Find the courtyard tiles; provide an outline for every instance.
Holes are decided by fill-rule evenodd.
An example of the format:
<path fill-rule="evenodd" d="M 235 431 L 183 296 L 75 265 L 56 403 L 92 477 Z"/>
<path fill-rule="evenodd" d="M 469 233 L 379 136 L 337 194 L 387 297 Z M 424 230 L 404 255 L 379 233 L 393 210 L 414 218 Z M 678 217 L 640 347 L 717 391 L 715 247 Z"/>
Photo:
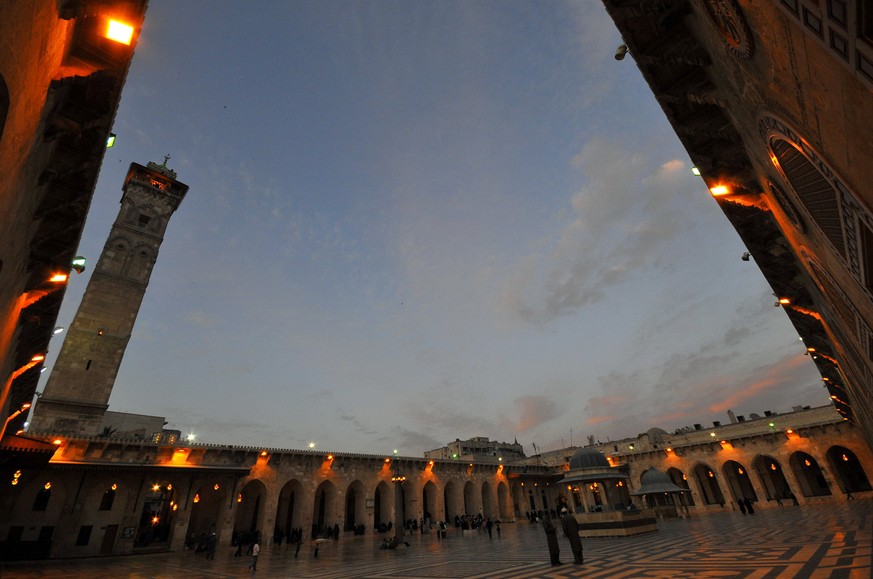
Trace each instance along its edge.
<path fill-rule="evenodd" d="M 241 577 L 347 579 L 503 578 L 522 579 L 549 578 L 746 578 L 751 579 L 816 578 L 853 579 L 871 577 L 871 543 L 873 539 L 873 499 L 828 504 L 762 509 L 751 516 L 729 511 L 660 522 L 658 532 L 637 537 L 584 539 L 585 564 L 573 565 L 568 542 L 561 537 L 563 566 L 550 567 L 542 527 L 523 523 L 503 525 L 501 539 L 481 531 L 463 534 L 452 528 L 447 539 L 439 542 L 433 534 L 406 536 L 411 547 L 388 551 L 378 550 L 378 537 L 350 537 L 319 544 L 319 557 L 314 556 L 314 544 L 306 544 L 295 560 L 293 545 L 263 547 L 257 573 L 247 570 L 251 557 L 233 558 L 231 546 L 220 546 L 214 561 L 206 561 L 202 554 L 188 552 L 35 562 L 6 563 L 0 566 L 0 579 L 116 578 L 155 579 L 187 578 L 202 579 Z"/>

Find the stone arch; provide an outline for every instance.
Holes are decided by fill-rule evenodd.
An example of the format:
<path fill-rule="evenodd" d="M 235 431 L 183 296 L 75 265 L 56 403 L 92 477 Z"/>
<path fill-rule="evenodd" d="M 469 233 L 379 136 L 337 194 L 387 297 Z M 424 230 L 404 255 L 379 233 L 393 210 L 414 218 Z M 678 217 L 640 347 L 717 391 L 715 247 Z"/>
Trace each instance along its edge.
<path fill-rule="evenodd" d="M 795 477 L 798 482 L 805 497 L 824 496 L 828 496 L 832 494 L 821 469 L 816 459 L 807 453 L 800 451 L 796 451 L 789 458 L 789 465 Z"/>
<path fill-rule="evenodd" d="M 753 466 L 764 488 L 767 500 L 780 500 L 784 498 L 788 498 L 792 492 L 778 460 L 768 455 L 757 455 L 753 461 Z"/>
<path fill-rule="evenodd" d="M 382 532 L 392 519 L 391 515 L 392 507 L 392 495 L 389 486 L 385 481 L 381 481 L 377 486 L 374 493 L 374 528 Z"/>
<path fill-rule="evenodd" d="M 527 503 L 526 495 L 524 487 L 517 481 L 511 484 L 511 490 L 513 505 L 513 510 L 516 518 L 520 518 L 523 513 L 527 513 L 529 510 Z"/>
<path fill-rule="evenodd" d="M 494 492 L 491 485 L 488 481 L 483 481 L 481 488 L 481 498 L 482 512 L 483 516 L 490 518 L 496 518 L 496 510 L 494 502 Z"/>
<path fill-rule="evenodd" d="M 254 533 L 260 530 L 264 520 L 263 514 L 265 506 L 267 490 L 263 482 L 254 478 L 245 484 L 234 499 L 236 503 L 236 513 L 233 530 L 237 534 Z"/>
<path fill-rule="evenodd" d="M 464 486 L 463 493 L 464 505 L 463 514 L 470 515 L 476 514 L 479 509 L 478 501 L 482 497 L 477 497 L 476 488 L 472 481 L 467 481 Z"/>
<path fill-rule="evenodd" d="M 426 481 L 422 488 L 422 507 L 423 517 L 432 521 L 438 516 L 437 501 L 437 489 L 436 484 L 432 481 Z"/>
<path fill-rule="evenodd" d="M 189 499 L 191 510 L 186 537 L 186 545 L 190 548 L 194 548 L 198 542 L 208 534 L 214 532 L 218 533 L 220 516 L 224 506 L 227 492 L 222 484 L 210 482 L 204 482 L 192 490 Z"/>
<path fill-rule="evenodd" d="M 335 524 L 337 516 L 336 503 L 337 493 L 334 484 L 328 480 L 324 480 L 318 487 L 315 493 L 313 507 L 313 526 L 312 530 L 313 534 L 320 535 L 325 531 L 328 526 L 332 527 Z"/>
<path fill-rule="evenodd" d="M 458 486 L 454 481 L 447 481 L 444 487 L 443 494 L 444 498 L 445 516 L 447 522 L 453 524 L 455 518 L 463 514 L 458 496 L 459 493 Z"/>
<path fill-rule="evenodd" d="M 416 507 L 417 500 L 417 493 L 415 489 L 415 483 L 411 480 L 406 480 L 395 487 L 400 494 L 399 506 L 401 510 L 400 519 L 404 524 L 407 520 L 418 519 L 418 515 Z"/>
<path fill-rule="evenodd" d="M 146 487 L 142 489 L 143 501 L 139 516 L 134 543 L 135 547 L 171 545 L 172 535 L 175 527 L 174 522 L 176 512 L 178 508 L 177 499 L 177 490 L 172 481 L 163 479 L 144 483 Z"/>
<path fill-rule="evenodd" d="M 675 467 L 669 467 L 666 472 L 672 482 L 677 486 L 684 489 L 691 490 L 687 479 L 687 475 L 679 469 Z M 684 498 L 688 506 L 695 506 L 693 493 L 689 492 L 684 494 Z"/>
<path fill-rule="evenodd" d="M 293 529 L 302 527 L 303 521 L 303 501 L 304 491 L 303 486 L 299 480 L 295 479 L 291 479 L 285 483 L 279 494 L 276 517 L 276 526 L 281 530 L 285 537 L 289 537 Z"/>
<path fill-rule="evenodd" d="M 348 531 L 354 531 L 357 526 L 364 525 L 367 517 L 366 513 L 365 490 L 363 483 L 359 480 L 355 480 L 347 487 L 345 499 L 343 523 L 343 530 Z"/>
<path fill-rule="evenodd" d="M 698 463 L 695 467 L 693 472 L 701 492 L 701 497 L 703 500 L 704 504 L 711 505 L 717 504 L 724 505 L 725 501 L 714 470 L 708 465 L 704 463 Z"/>
<path fill-rule="evenodd" d="M 6 120 L 10 106 L 10 97 L 8 87 L 1 73 L 0 75 L 0 141 L 2 141 Z"/>
<path fill-rule="evenodd" d="M 747 498 L 753 501 L 757 501 L 758 497 L 754 489 L 749 476 L 748 469 L 739 462 L 732 460 L 728 460 L 722 466 L 722 473 L 729 489 L 735 502 Z"/>
<path fill-rule="evenodd" d="M 510 509 L 509 496 L 509 491 L 505 482 L 502 481 L 497 484 L 497 504 L 498 512 L 497 514 L 500 520 L 505 521 L 509 520 L 511 517 L 509 507 Z"/>
<path fill-rule="evenodd" d="M 869 479 L 855 453 L 846 447 L 840 446 L 833 446 L 827 450 L 827 456 L 834 471 L 839 484 L 844 493 L 870 491 L 871 487 Z"/>

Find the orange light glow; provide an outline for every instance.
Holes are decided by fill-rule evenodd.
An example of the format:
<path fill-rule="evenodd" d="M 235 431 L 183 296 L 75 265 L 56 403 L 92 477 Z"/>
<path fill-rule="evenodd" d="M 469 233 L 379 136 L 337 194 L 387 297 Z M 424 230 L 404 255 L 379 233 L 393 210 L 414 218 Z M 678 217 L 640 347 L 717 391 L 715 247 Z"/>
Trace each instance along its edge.
<path fill-rule="evenodd" d="M 714 478 L 714 475 L 712 471 L 708 471 L 708 475 L 710 478 Z"/>
<path fill-rule="evenodd" d="M 159 522 L 159 517 L 157 516 L 153 516 L 155 517 L 152 517 L 151 521 L 153 525 L 157 525 Z"/>
<path fill-rule="evenodd" d="M 68 274 L 62 273 L 56 273 L 49 278 L 49 281 L 55 283 L 61 283 L 66 282 L 68 278 Z"/>
<path fill-rule="evenodd" d="M 260 456 L 267 456 L 268 452 L 265 450 L 263 450 L 260 454 Z"/>
<path fill-rule="evenodd" d="M 178 509 L 178 505 L 176 504 L 175 503 L 172 507 L 172 510 L 175 511 Z"/>
<path fill-rule="evenodd" d="M 842 454 L 842 459 L 843 461 L 847 461 L 849 460 L 846 454 Z"/>
<path fill-rule="evenodd" d="M 816 352 L 816 349 L 813 347 L 808 347 L 807 350 L 809 352 Z"/>
<path fill-rule="evenodd" d="M 32 404 L 28 402 L 22 405 L 21 408 L 22 411 L 30 408 Z"/>
<path fill-rule="evenodd" d="M 44 486 L 45 491 L 46 490 L 50 490 L 52 486 L 52 483 L 50 482 L 46 482 Z"/>
<path fill-rule="evenodd" d="M 155 492 L 160 490 L 160 486 L 158 484 L 154 484 L 152 487 L 152 491 L 154 491 Z"/>
<path fill-rule="evenodd" d="M 105 36 L 109 39 L 124 45 L 130 45 L 132 40 L 133 32 L 133 27 L 122 22 L 110 19 Z"/>
<path fill-rule="evenodd" d="M 787 305 L 791 303 L 789 298 L 786 298 L 782 297 L 784 298 L 779 298 L 779 303 L 783 305 Z"/>
<path fill-rule="evenodd" d="M 112 492 L 117 490 L 117 484 L 114 483 L 111 487 Z"/>
<path fill-rule="evenodd" d="M 739 475 L 743 475 L 744 474 L 744 470 L 742 468 L 738 468 L 737 472 L 738 472 Z"/>
<path fill-rule="evenodd" d="M 60 439 L 55 439 L 54 441 L 53 439 L 53 444 L 56 445 L 61 445 L 63 441 Z"/>
<path fill-rule="evenodd" d="M 809 459 L 805 459 L 804 463 L 806 467 L 807 466 L 811 466 L 811 463 Z"/>
<path fill-rule="evenodd" d="M 167 487 L 167 491 L 172 490 L 172 484 L 168 484 Z"/>
<path fill-rule="evenodd" d="M 334 460 L 334 456 L 332 454 L 328 454 L 330 455 L 327 455 L 327 460 L 330 461 Z"/>
<path fill-rule="evenodd" d="M 238 493 L 237 502 L 240 503 L 241 503 L 243 499 L 241 492 L 239 495 Z"/>
<path fill-rule="evenodd" d="M 775 463 L 771 463 L 771 470 L 776 471 L 777 469 Z"/>
<path fill-rule="evenodd" d="M 710 188 L 711 194 L 714 196 L 722 196 L 726 195 L 730 193 L 730 191 L 727 186 L 723 185 L 719 185 Z"/>
<path fill-rule="evenodd" d="M 786 433 L 789 434 L 793 434 L 794 432 L 794 430 L 790 428 L 786 430 Z"/>
<path fill-rule="evenodd" d="M 391 459 L 389 458 L 387 458 L 383 461 L 386 463 L 390 463 L 391 461 Z"/>
<path fill-rule="evenodd" d="M 673 452 L 673 448 L 671 447 L 667 447 L 666 452 L 671 453 Z"/>
<path fill-rule="evenodd" d="M 220 487 L 218 483 L 216 483 L 213 488 L 214 488 L 215 491 L 219 490 Z"/>
<path fill-rule="evenodd" d="M 200 501 L 200 496 L 198 492 L 194 497 L 193 500 L 194 503 L 199 503 Z"/>

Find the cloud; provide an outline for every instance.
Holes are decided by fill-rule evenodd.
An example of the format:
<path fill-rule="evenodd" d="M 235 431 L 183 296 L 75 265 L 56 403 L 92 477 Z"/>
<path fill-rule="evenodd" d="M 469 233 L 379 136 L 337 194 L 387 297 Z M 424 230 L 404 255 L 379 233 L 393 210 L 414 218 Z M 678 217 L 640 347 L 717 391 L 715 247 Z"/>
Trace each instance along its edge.
<path fill-rule="evenodd" d="M 576 312 L 581 308 L 601 301 L 612 288 L 658 265 L 665 247 L 677 236 L 682 210 L 676 194 L 685 163 L 675 158 L 653 169 L 651 161 L 641 156 L 628 153 L 617 143 L 595 137 L 573 158 L 572 163 L 585 176 L 585 182 L 569 200 L 573 215 L 544 252 L 526 256 L 519 260 L 501 294 L 501 304 L 512 314 L 529 322 L 544 323 Z"/>
<path fill-rule="evenodd" d="M 517 416 L 514 420 L 510 419 L 514 431 L 520 433 L 528 432 L 561 415 L 562 413 L 558 405 L 552 400 L 544 396 L 535 395 L 537 396 L 522 396 L 515 399 L 514 404 L 518 412 Z"/>

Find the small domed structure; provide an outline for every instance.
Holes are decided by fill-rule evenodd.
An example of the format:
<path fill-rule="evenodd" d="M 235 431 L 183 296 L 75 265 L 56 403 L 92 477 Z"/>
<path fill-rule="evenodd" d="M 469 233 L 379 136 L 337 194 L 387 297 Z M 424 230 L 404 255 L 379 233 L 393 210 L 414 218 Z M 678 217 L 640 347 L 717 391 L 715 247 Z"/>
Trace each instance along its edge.
<path fill-rule="evenodd" d="M 611 469 L 611 465 L 602 452 L 595 448 L 582 448 L 575 452 L 571 457 L 569 461 L 570 471 L 585 468 Z"/>

